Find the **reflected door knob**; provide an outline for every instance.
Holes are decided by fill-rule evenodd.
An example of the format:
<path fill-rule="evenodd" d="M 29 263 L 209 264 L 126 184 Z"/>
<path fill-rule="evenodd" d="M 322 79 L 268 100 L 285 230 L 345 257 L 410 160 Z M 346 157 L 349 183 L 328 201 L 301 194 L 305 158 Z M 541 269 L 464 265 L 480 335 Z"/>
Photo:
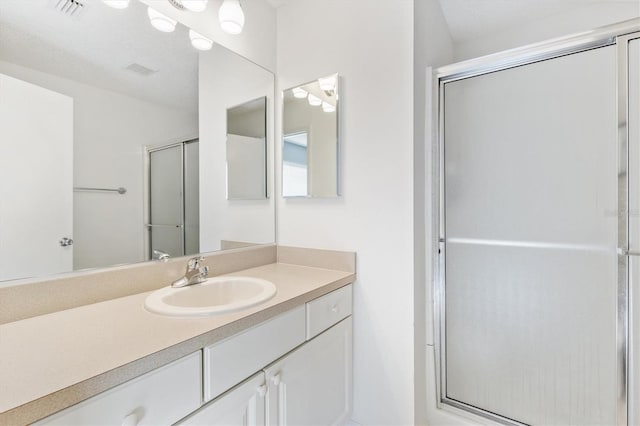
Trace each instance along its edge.
<path fill-rule="evenodd" d="M 69 238 L 65 237 L 59 241 L 60 246 L 65 247 L 73 245 L 73 240 Z"/>

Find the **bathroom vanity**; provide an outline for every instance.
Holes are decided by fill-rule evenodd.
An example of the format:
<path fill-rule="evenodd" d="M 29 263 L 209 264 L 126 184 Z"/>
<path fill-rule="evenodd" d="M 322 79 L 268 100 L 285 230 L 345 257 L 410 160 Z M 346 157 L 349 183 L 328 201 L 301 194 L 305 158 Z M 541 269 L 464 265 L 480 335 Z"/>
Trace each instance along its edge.
<path fill-rule="evenodd" d="M 1 347 L 0 381 L 5 385 L 0 400 L 0 424 L 77 424 L 256 424 L 278 425 L 291 424 L 341 424 L 348 420 L 351 408 L 352 336 L 352 283 L 355 279 L 353 254 L 312 250 L 303 255 L 294 249 L 283 248 L 272 263 L 234 271 L 228 275 L 267 279 L 277 286 L 277 295 L 262 304 L 237 312 L 197 318 L 180 318 L 157 315 L 144 309 L 144 301 L 150 293 L 145 292 L 16 321 L 0 325 Z M 350 259 L 332 270 L 327 263 L 342 256 Z M 265 249 L 238 250 L 237 261 L 244 251 L 250 253 Z M 216 253 L 205 259 L 214 264 Z M 278 247 L 265 248 L 276 254 Z"/>

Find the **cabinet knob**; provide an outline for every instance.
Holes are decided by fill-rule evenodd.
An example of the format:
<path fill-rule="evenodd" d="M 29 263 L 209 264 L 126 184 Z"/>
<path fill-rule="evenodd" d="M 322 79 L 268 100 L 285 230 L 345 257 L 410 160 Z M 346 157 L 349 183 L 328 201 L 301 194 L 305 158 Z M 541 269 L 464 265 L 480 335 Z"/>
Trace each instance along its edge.
<path fill-rule="evenodd" d="M 335 313 L 337 313 L 339 310 L 339 306 L 338 304 L 334 304 L 331 308 L 331 311 Z"/>
<path fill-rule="evenodd" d="M 138 424 L 139 420 L 138 415 L 134 412 L 125 417 L 122 422 L 122 426 L 135 426 Z"/>
<path fill-rule="evenodd" d="M 264 397 L 266 394 L 267 390 L 267 386 L 263 384 L 257 388 L 257 392 L 260 397 Z"/>
<path fill-rule="evenodd" d="M 280 373 L 279 373 L 275 375 L 271 378 L 272 383 L 276 386 L 278 386 L 280 384 L 281 380 Z"/>

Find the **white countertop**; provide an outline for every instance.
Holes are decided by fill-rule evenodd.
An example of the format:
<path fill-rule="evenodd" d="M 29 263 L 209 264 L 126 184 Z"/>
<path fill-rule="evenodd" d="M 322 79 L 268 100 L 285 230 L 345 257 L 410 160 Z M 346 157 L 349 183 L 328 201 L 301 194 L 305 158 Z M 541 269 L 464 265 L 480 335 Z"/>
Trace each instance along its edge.
<path fill-rule="evenodd" d="M 354 281 L 355 273 L 279 263 L 274 263 L 233 273 L 228 275 L 256 277 L 271 281 L 277 286 L 277 294 L 271 299 L 257 306 L 237 312 L 201 318 L 175 318 L 158 315 L 146 311 L 143 305 L 148 292 L 106 301 L 0 325 L 0 424 L 9 424 L 29 422 L 53 413 L 137 376 L 241 331 L 290 309 Z"/>

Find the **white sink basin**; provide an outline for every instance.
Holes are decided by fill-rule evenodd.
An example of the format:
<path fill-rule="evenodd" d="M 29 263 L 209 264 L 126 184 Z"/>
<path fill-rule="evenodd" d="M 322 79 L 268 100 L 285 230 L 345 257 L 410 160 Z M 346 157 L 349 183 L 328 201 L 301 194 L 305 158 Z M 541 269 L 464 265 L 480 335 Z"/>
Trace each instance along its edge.
<path fill-rule="evenodd" d="M 212 315 L 231 312 L 257 305 L 273 297 L 276 293 L 276 287 L 272 282 L 257 278 L 233 276 L 227 277 L 217 277 L 211 278 L 202 283 L 181 288 L 164 287 L 150 294 L 145 301 L 145 308 L 152 312 L 164 315 L 184 317 Z"/>

